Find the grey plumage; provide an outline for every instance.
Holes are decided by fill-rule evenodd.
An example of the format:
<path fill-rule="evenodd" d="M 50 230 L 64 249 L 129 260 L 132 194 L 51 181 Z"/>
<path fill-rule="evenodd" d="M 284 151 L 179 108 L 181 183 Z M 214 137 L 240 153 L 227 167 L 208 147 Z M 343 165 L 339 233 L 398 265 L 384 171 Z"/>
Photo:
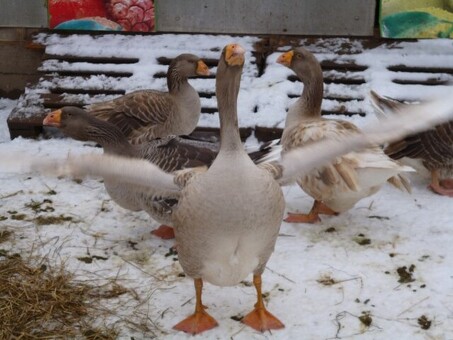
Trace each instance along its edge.
<path fill-rule="evenodd" d="M 206 142 L 200 142 L 175 136 L 170 136 L 134 145 L 130 144 L 122 132 L 113 124 L 97 119 L 82 109 L 75 107 L 63 107 L 60 111 L 59 124 L 58 128 L 68 136 L 77 140 L 86 141 L 94 141 L 102 146 L 106 154 L 119 155 L 130 158 L 146 160 L 154 164 L 164 171 L 169 173 L 186 168 L 209 166 L 215 158 L 217 145 Z M 177 204 L 178 194 L 167 196 L 143 188 L 139 185 L 129 185 L 111 178 L 106 178 L 104 183 L 107 191 L 114 201 L 124 208 L 135 211 L 144 210 L 161 223 L 170 224 L 172 209 Z M 51 118 L 57 114 L 51 112 L 45 120 L 44 124 L 52 125 Z"/>
<path fill-rule="evenodd" d="M 155 90 L 141 90 L 129 93 L 114 100 L 91 104 L 85 108 L 96 117 L 116 125 L 127 138 L 134 144 L 153 139 L 166 137 L 170 135 L 183 135 L 191 133 L 195 128 L 199 119 L 201 108 L 199 96 L 195 89 L 188 82 L 188 77 L 210 74 L 207 67 L 198 56 L 190 54 L 183 54 L 172 60 L 167 73 L 167 83 L 169 92 L 163 92 Z"/>
<path fill-rule="evenodd" d="M 219 143 L 201 141 L 191 137 L 179 136 L 170 136 L 134 145 L 130 143 L 121 131 L 115 125 L 92 116 L 83 109 L 68 106 L 49 114 L 44 121 L 44 125 L 51 125 L 56 126 L 66 135 L 79 141 L 94 141 L 102 146 L 106 154 L 124 156 L 128 158 L 141 159 L 152 163 L 164 171 L 170 173 L 184 169 L 199 167 L 209 167 L 218 153 Z M 171 224 L 171 215 L 178 202 L 179 194 L 173 194 L 168 196 L 159 194 L 137 185 L 126 184 L 113 178 L 105 178 L 105 187 L 112 199 L 124 208 L 135 211 L 144 210 L 160 223 Z M 271 142 L 248 154 L 253 160 L 258 162 L 273 150 Z"/>

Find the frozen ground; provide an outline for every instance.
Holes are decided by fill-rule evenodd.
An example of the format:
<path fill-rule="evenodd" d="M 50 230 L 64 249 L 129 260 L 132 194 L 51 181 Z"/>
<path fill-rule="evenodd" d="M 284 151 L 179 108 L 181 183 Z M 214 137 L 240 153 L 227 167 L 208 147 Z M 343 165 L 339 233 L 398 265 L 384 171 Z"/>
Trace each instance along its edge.
<path fill-rule="evenodd" d="M 427 177 L 412 174 L 413 193 L 409 195 L 387 186 L 375 195 L 359 202 L 355 208 L 337 217 L 324 217 L 321 224 L 315 225 L 283 223 L 275 251 L 262 278 L 268 309 L 285 323 L 286 329 L 270 333 L 260 334 L 234 320 L 250 311 L 255 303 L 255 293 L 250 279 L 235 287 L 221 288 L 206 284 L 204 290 L 204 302 L 220 326 L 195 338 L 203 339 L 265 339 L 453 339 L 453 199 L 437 196 L 427 189 Z M 172 326 L 193 311 L 194 293 L 192 280 L 184 277 L 175 256 L 168 253 L 174 241 L 163 241 L 152 236 L 149 232 L 158 225 L 144 213 L 135 213 L 122 209 L 109 199 L 100 180 L 91 179 L 78 183 L 72 180 L 13 174 L 0 174 L 0 229 L 12 230 L 14 237 L 0 247 L 9 252 L 27 254 L 31 252 L 47 256 L 56 261 L 65 261 L 67 269 L 76 273 L 78 279 L 105 279 L 117 277 L 121 284 L 134 290 L 138 295 L 121 297 L 121 309 L 114 302 L 116 316 L 110 319 L 121 331 L 121 338 L 147 338 L 154 336 L 164 339 L 187 339 L 192 337 L 172 330 Z M 67 153 L 101 152 L 91 146 L 69 140 L 27 140 L 19 138 L 9 142 L 5 118 L 16 102 L 0 98 L 0 150 L 18 154 L 29 153 L 64 157 Z M 308 211 L 313 201 L 296 186 L 284 188 L 288 211 Z M 152 332 L 132 332 L 122 319 L 146 322 Z M 42 217 L 60 217 L 57 224 L 42 224 Z M 421 328 L 422 315 L 431 322 L 428 329 Z M 274 67 L 274 72 L 281 77 L 287 74 L 287 70 Z M 369 115 L 359 120 L 360 125 L 373 117 Z M 413 90 L 410 95 L 415 98 L 417 93 Z M 242 84 L 245 91 L 250 84 Z"/>

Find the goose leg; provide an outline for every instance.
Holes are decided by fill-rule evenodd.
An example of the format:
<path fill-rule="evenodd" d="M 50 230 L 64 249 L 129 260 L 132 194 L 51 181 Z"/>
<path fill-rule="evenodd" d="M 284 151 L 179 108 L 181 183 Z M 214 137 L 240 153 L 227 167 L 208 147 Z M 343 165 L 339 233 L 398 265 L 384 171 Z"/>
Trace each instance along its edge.
<path fill-rule="evenodd" d="M 218 324 L 215 319 L 208 314 L 205 310 L 206 306 L 203 306 L 201 297 L 202 293 L 203 282 L 201 278 L 197 278 L 199 279 L 194 279 L 194 283 L 196 292 L 196 300 L 195 313 L 180 322 L 173 327 L 173 329 L 185 332 L 194 335 L 213 328 L 219 325 Z"/>
<path fill-rule="evenodd" d="M 429 186 L 429 188 L 437 194 L 446 196 L 453 197 L 453 180 L 450 179 L 440 180 L 440 171 L 438 170 L 433 170 L 431 173 L 431 182 Z"/>
<path fill-rule="evenodd" d="M 150 232 L 154 235 L 163 239 L 171 239 L 175 238 L 174 230 L 172 227 L 165 225 L 161 225 L 156 229 Z"/>
<path fill-rule="evenodd" d="M 334 211 L 323 203 L 321 201 L 315 200 L 313 206 L 308 214 L 304 214 L 288 213 L 288 217 L 284 219 L 285 222 L 292 223 L 315 223 L 320 222 L 319 214 L 330 215 L 330 216 L 334 215 L 338 215 L 338 213 Z"/>
<path fill-rule="evenodd" d="M 243 323 L 253 328 L 258 331 L 263 332 L 267 330 L 284 328 L 284 324 L 273 315 L 269 312 L 267 310 L 264 305 L 262 296 L 261 287 L 262 282 L 261 279 L 261 274 L 254 274 L 253 278 L 253 282 L 256 289 L 257 295 L 257 302 L 253 311 L 246 315 L 242 320 Z"/>

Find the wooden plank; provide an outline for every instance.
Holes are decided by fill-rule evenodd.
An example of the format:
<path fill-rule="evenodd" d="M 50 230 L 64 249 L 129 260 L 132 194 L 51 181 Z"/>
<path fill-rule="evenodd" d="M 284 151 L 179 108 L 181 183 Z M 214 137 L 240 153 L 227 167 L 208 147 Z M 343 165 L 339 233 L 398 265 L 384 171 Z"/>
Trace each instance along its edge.
<path fill-rule="evenodd" d="M 337 77 L 325 76 L 323 80 L 325 84 L 341 84 L 356 85 L 360 85 L 366 83 L 365 79 L 364 78 L 360 76 L 352 77 Z M 295 75 L 289 75 L 287 79 L 292 82 L 300 82 L 299 78 Z"/>
<path fill-rule="evenodd" d="M 406 85 L 417 85 L 434 86 L 443 85 L 447 85 L 452 82 L 451 81 L 447 79 L 431 78 L 429 78 L 425 80 L 403 79 L 392 79 L 392 82 L 397 84 Z"/>
<path fill-rule="evenodd" d="M 140 59 L 138 58 L 108 57 L 86 56 L 63 55 L 49 54 L 43 54 L 43 60 L 51 60 L 51 59 L 73 63 L 76 62 L 86 62 L 94 64 L 131 64 L 138 63 Z"/>
<path fill-rule="evenodd" d="M 255 126 L 254 133 L 255 131 L 255 136 L 259 142 L 265 142 L 281 138 L 283 130 L 284 129 L 278 128 L 271 128 L 267 127 Z"/>
<path fill-rule="evenodd" d="M 72 94 L 87 94 L 91 96 L 102 94 L 107 95 L 123 95 L 127 92 L 125 90 L 104 88 L 95 89 L 77 88 L 66 88 L 58 87 L 56 88 L 52 88 L 50 89 L 51 93 L 60 94 L 65 94 L 63 93 Z"/>
<path fill-rule="evenodd" d="M 60 108 L 64 106 L 73 106 L 82 107 L 87 104 L 86 102 L 78 100 L 71 100 L 67 98 L 62 94 L 52 93 L 46 93 L 41 95 L 41 97 L 43 100 L 43 107 L 52 109 L 55 108 Z"/>
<path fill-rule="evenodd" d="M 321 68 L 326 71 L 327 70 L 335 70 L 339 72 L 356 72 L 365 71 L 368 67 L 364 65 L 359 65 L 351 61 L 352 62 L 338 62 L 331 60 L 324 60 L 319 64 L 321 64 Z"/>
<path fill-rule="evenodd" d="M 62 76 L 82 76 L 99 75 L 103 75 L 111 77 L 130 77 L 134 74 L 132 72 L 118 71 L 113 71 L 115 70 L 110 71 L 90 70 L 76 70 L 78 71 L 60 69 L 58 70 L 48 70 L 42 69 L 44 70 L 39 70 L 47 75 L 49 75 L 49 73 L 56 74 Z"/>
<path fill-rule="evenodd" d="M 348 111 L 346 107 L 342 105 L 341 105 L 333 110 L 321 110 L 321 114 L 322 116 L 331 115 L 343 115 L 351 117 L 354 116 L 360 116 L 364 117 L 365 116 L 365 112 Z"/>
<path fill-rule="evenodd" d="M 401 65 L 395 65 L 387 67 L 388 70 L 396 72 L 403 72 L 424 73 L 430 73 L 428 74 L 437 73 L 441 73 L 452 74 L 453 76 L 453 68 L 438 67 L 434 67 L 412 66 L 408 66 L 400 64 Z"/>
<path fill-rule="evenodd" d="M 10 115 L 7 120 L 7 123 L 10 134 L 11 139 L 18 137 L 31 138 L 35 138 L 39 136 L 42 132 L 42 122 L 45 116 L 45 111 L 40 113 L 36 113 L 25 117 L 17 115 Z"/>
<path fill-rule="evenodd" d="M 333 35 L 372 36 L 373 32 L 376 4 L 376 0 L 307 0 L 303 1 L 297 0 L 278 1 L 270 0 L 250 0 L 246 1 L 238 0 L 221 1 L 199 0 L 184 1 L 180 0 L 156 0 L 155 8 L 156 14 L 156 29 L 160 32 L 199 32 L 222 33 L 257 34 L 276 34 Z"/>
<path fill-rule="evenodd" d="M 215 97 L 215 92 L 200 92 L 199 94 L 200 98 L 210 98 Z"/>
<path fill-rule="evenodd" d="M 214 79 L 216 75 L 211 72 L 212 73 L 207 76 L 200 76 L 190 77 L 193 79 Z M 153 78 L 159 79 L 160 78 L 165 78 L 167 77 L 167 73 L 165 72 L 158 72 L 153 75 Z"/>
<path fill-rule="evenodd" d="M 211 58 L 202 58 L 205 63 L 208 67 L 216 67 L 218 63 L 219 59 Z M 162 57 L 158 57 L 157 60 L 159 64 L 164 65 L 170 65 L 171 61 L 173 60 L 172 58 Z"/>
<path fill-rule="evenodd" d="M 324 94 L 323 99 L 326 100 L 333 100 L 341 102 L 358 101 L 363 101 L 364 99 L 365 98 L 353 97 L 345 95 L 329 94 Z M 288 94 L 288 97 L 291 98 L 298 98 L 300 97 L 300 93 L 298 94 Z"/>

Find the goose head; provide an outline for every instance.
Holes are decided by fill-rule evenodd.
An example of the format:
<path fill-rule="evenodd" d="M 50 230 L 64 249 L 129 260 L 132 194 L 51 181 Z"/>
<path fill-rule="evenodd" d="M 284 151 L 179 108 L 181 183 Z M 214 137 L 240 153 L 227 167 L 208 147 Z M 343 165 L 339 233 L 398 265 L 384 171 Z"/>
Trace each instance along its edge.
<path fill-rule="evenodd" d="M 241 45 L 234 43 L 225 46 L 222 52 L 221 58 L 224 60 L 227 65 L 232 66 L 238 66 L 242 68 L 243 65 L 245 60 L 244 53 L 245 55 L 245 50 Z"/>
<path fill-rule="evenodd" d="M 321 108 L 323 97 L 324 87 L 322 70 L 320 64 L 314 55 L 304 48 L 298 47 L 279 56 L 277 62 L 293 70 L 304 85 L 302 95 L 289 109 L 285 125 L 287 127 L 298 123 L 305 119 L 321 118 Z"/>
<path fill-rule="evenodd" d="M 71 106 L 67 106 L 58 110 L 50 112 L 43 120 L 43 125 L 46 126 L 56 127 L 62 131 L 66 135 L 74 139 L 82 141 L 94 141 L 98 142 L 99 139 L 107 134 L 112 135 L 112 139 L 118 137 L 116 133 L 115 133 L 117 129 L 109 123 L 100 120 L 92 116 L 84 110 L 78 107 Z"/>
<path fill-rule="evenodd" d="M 295 72 L 304 84 L 314 80 L 318 82 L 320 78 L 322 83 L 322 70 L 320 65 L 318 61 L 314 55 L 309 51 L 302 47 L 299 47 L 282 54 L 278 57 L 277 62 L 289 68 Z"/>
<path fill-rule="evenodd" d="M 182 54 L 171 61 L 169 68 L 169 72 L 172 73 L 174 72 L 185 78 L 189 77 L 202 76 L 208 76 L 210 73 L 208 66 L 197 56 L 192 54 Z"/>

